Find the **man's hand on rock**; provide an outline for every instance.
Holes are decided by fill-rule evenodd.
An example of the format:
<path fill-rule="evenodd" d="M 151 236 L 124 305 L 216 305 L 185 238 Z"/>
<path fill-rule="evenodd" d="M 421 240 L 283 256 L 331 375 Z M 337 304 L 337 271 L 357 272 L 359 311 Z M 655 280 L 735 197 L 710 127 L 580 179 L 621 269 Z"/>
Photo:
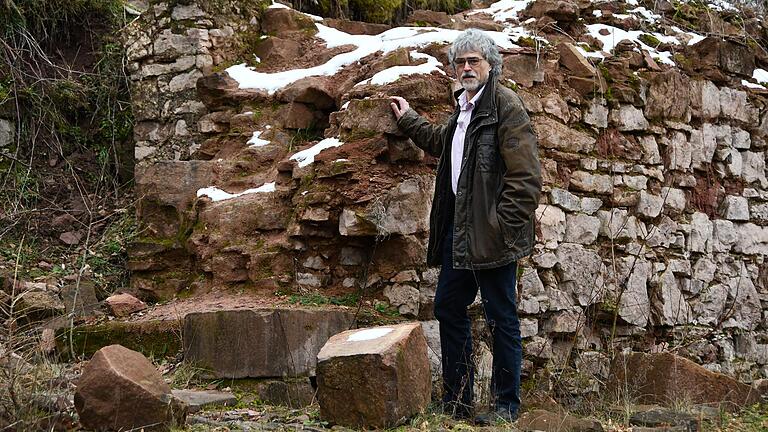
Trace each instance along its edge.
<path fill-rule="evenodd" d="M 390 105 L 394 113 L 396 119 L 401 119 L 400 118 L 410 107 L 409 103 L 403 98 L 398 96 L 392 96 L 389 98 L 393 101 Z"/>

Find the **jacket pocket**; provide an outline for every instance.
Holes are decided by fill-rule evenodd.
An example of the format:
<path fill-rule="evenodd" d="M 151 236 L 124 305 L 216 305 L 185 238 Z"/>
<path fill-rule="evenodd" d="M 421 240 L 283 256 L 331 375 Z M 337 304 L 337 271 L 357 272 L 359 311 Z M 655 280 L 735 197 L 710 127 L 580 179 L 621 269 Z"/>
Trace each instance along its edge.
<path fill-rule="evenodd" d="M 484 172 L 493 172 L 498 171 L 499 167 L 498 161 L 500 157 L 499 155 L 496 134 L 492 132 L 485 132 L 480 135 L 478 139 L 477 154 L 477 166 L 479 171 Z"/>

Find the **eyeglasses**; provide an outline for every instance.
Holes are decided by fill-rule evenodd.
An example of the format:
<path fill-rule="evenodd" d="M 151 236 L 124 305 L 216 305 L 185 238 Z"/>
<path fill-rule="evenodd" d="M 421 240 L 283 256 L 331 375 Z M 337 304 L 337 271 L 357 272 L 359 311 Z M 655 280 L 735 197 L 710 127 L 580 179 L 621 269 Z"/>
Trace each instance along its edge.
<path fill-rule="evenodd" d="M 484 59 L 477 57 L 470 57 L 466 58 L 458 58 L 454 59 L 454 62 L 453 62 L 456 67 L 462 67 L 466 64 L 470 64 L 470 67 L 474 67 L 480 64 L 480 62 L 484 60 Z"/>

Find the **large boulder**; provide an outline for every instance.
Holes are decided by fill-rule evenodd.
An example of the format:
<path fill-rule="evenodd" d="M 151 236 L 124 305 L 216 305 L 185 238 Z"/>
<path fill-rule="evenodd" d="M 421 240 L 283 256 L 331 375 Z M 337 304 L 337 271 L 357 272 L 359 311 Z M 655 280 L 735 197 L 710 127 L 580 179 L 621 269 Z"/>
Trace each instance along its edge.
<path fill-rule="evenodd" d="M 140 353 L 128 349 L 120 345 L 110 345 L 99 350 L 88 363 L 78 382 L 75 398 L 75 407 L 79 415 L 82 426 L 91 430 L 128 430 L 165 431 L 178 426 L 183 427 L 188 409 L 185 404 L 172 396 L 171 389 L 150 361 Z"/>
<path fill-rule="evenodd" d="M 329 339 L 318 355 L 317 377 L 318 395 L 322 418 L 332 423 L 353 427 L 384 428 L 396 425 L 402 420 L 425 410 L 430 400 L 431 380 L 426 340 L 419 322 L 399 325 L 352 330 L 338 334 Z"/>
<path fill-rule="evenodd" d="M 758 402 L 759 396 L 751 387 L 725 375 L 710 371 L 689 360 L 667 352 L 650 354 L 634 352 L 619 355 L 613 360 L 607 386 L 608 391 L 638 403 L 671 406 L 682 403 L 691 404 L 722 404 L 723 408 L 731 410 Z"/>
<path fill-rule="evenodd" d="M 353 321 L 353 314 L 347 311 L 338 310 L 263 309 L 259 310 L 225 310 L 214 312 L 191 313 L 186 316 L 184 326 L 184 357 L 186 361 L 205 369 L 210 377 L 217 378 L 228 378 L 302 376 L 313 375 L 317 353 L 330 336 L 350 327 Z"/>

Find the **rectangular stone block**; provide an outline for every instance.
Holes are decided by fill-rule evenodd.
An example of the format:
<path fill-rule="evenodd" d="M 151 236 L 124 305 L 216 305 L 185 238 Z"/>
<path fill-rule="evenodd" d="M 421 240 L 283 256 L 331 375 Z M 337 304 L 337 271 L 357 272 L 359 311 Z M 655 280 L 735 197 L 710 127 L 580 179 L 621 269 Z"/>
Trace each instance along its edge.
<path fill-rule="evenodd" d="M 318 355 L 317 377 L 318 389 L 318 399 L 323 419 L 335 424 L 351 427 L 376 428 L 392 427 L 407 418 L 425 410 L 430 400 L 431 379 L 426 340 L 420 323 L 393 325 L 346 331 L 331 337 Z"/>
<path fill-rule="evenodd" d="M 183 336 L 184 360 L 208 371 L 207 375 L 213 378 L 227 378 L 305 376 L 314 374 L 317 354 L 330 336 L 351 327 L 354 317 L 353 313 L 345 310 L 264 309 L 228 310 L 187 314 L 185 319 Z"/>

